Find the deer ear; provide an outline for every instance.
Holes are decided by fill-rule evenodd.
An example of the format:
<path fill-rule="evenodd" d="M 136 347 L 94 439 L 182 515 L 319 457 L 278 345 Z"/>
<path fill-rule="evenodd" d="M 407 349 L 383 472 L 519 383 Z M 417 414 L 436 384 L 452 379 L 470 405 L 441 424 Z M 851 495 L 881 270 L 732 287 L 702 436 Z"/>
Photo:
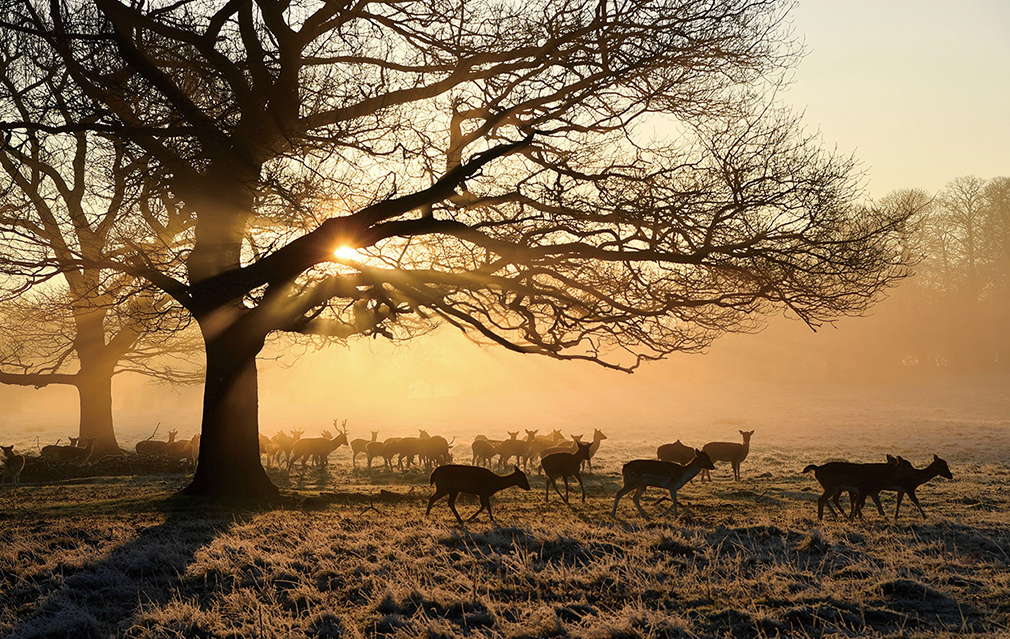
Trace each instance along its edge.
<path fill-rule="evenodd" d="M 518 465 L 514 464 L 513 463 L 514 472 L 520 472 Z"/>
<path fill-rule="evenodd" d="M 937 455 L 934 452 L 933 456 L 933 460 L 936 461 L 939 459 Z"/>

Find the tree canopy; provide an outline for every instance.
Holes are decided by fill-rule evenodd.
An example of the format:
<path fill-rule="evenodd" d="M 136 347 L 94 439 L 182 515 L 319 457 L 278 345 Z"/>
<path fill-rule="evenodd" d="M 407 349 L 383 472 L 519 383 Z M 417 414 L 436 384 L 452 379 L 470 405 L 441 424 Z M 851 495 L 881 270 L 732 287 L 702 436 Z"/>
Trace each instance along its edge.
<path fill-rule="evenodd" d="M 788 3 L 757 1 L 636 0 L 626 3 L 568 0 L 453 2 L 422 0 L 395 3 L 246 0 L 129 3 L 2 0 L 4 26 L 32 56 L 21 93 L 32 115 L 0 124 L 6 133 L 93 131 L 118 141 L 194 219 L 182 260 L 160 260 L 157 251 L 118 260 L 118 268 L 160 286 L 197 319 L 206 342 L 207 370 L 200 463 L 190 493 L 270 494 L 257 454 L 255 357 L 268 334 L 281 331 L 340 339 L 357 335 L 404 337 L 432 322 L 448 322 L 478 339 L 522 352 L 594 361 L 623 371 L 675 351 L 701 350 L 722 332 L 753 329 L 760 314 L 784 306 L 811 324 L 862 311 L 902 272 L 904 216 L 862 207 L 851 159 L 827 155 L 771 97 L 798 56 L 786 23 Z M 59 123 L 47 116 L 56 101 L 74 106 L 76 117 Z M 55 96 L 39 78 L 66 78 Z"/>

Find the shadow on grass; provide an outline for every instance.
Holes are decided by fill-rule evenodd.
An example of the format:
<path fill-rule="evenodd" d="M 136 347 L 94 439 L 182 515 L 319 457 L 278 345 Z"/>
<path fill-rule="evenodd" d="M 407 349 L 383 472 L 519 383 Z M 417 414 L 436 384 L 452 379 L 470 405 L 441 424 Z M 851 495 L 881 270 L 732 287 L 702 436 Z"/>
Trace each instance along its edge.
<path fill-rule="evenodd" d="M 163 513 L 167 516 L 162 522 L 140 529 L 133 539 L 79 566 L 58 565 L 47 578 L 40 579 L 31 590 L 21 593 L 21 598 L 31 594 L 32 600 L 23 602 L 22 610 L 30 605 L 35 609 L 11 627 L 8 636 L 22 638 L 119 636 L 131 628 L 138 613 L 146 608 L 167 603 L 178 591 L 182 577 L 200 549 L 206 546 L 217 536 L 227 531 L 236 520 L 236 511 L 173 496 L 159 496 L 154 499 L 129 500 L 137 510 L 128 510 L 120 500 L 117 504 L 91 504 L 91 512 L 118 509 L 117 513 Z M 86 548 L 87 540 L 81 540 L 81 546 Z M 17 593 L 7 592 L 9 596 L 17 597 Z"/>

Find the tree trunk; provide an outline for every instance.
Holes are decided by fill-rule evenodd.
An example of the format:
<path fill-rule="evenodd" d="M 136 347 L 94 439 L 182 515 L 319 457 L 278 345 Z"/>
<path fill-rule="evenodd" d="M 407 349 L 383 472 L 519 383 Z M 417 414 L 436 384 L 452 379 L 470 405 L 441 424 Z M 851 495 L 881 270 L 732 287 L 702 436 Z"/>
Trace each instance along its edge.
<path fill-rule="evenodd" d="M 92 460 L 98 459 L 106 455 L 118 455 L 122 454 L 114 432 L 112 406 L 112 372 L 104 370 L 86 371 L 83 367 L 78 374 L 77 389 L 79 393 L 80 411 L 79 435 L 83 438 L 95 438 Z"/>
<path fill-rule="evenodd" d="M 215 321 L 202 322 L 206 345 L 206 379 L 198 466 L 192 483 L 181 492 L 185 495 L 244 500 L 269 500 L 278 497 L 278 490 L 268 478 L 261 464 L 259 451 L 258 406 L 258 383 L 255 357 L 263 345 L 262 339 L 244 338 L 239 330 L 226 330 L 216 335 L 208 332 L 207 323 L 214 329 Z"/>
<path fill-rule="evenodd" d="M 112 398 L 112 378 L 119 355 L 112 353 L 106 343 L 103 322 L 106 310 L 99 308 L 89 308 L 82 303 L 80 308 L 75 308 L 76 335 L 74 341 L 80 368 L 75 377 L 75 385 L 79 391 L 80 413 L 79 436 L 95 438 L 93 459 L 97 459 L 106 454 L 122 454 L 113 429 Z"/>

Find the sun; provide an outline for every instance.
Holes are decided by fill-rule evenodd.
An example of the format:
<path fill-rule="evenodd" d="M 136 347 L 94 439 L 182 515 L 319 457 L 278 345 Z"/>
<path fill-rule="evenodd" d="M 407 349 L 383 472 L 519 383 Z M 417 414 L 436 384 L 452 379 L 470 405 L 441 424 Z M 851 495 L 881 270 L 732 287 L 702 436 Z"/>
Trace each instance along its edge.
<path fill-rule="evenodd" d="M 355 260 L 360 259 L 361 256 L 357 249 L 349 246 L 342 246 L 337 247 L 333 252 L 335 257 L 346 260 Z"/>

